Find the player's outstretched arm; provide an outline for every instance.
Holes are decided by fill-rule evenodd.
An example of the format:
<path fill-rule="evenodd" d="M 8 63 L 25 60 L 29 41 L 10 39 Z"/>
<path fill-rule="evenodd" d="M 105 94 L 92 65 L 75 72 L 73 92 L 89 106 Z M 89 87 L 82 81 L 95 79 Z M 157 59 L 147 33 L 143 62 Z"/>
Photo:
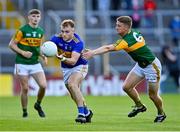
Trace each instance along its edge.
<path fill-rule="evenodd" d="M 89 59 L 96 55 L 98 55 L 102 54 L 112 51 L 116 50 L 115 49 L 115 48 L 113 44 L 109 44 L 111 45 L 105 45 L 93 50 L 88 50 L 87 52 L 83 52 L 83 54 L 82 54 L 85 59 Z"/>

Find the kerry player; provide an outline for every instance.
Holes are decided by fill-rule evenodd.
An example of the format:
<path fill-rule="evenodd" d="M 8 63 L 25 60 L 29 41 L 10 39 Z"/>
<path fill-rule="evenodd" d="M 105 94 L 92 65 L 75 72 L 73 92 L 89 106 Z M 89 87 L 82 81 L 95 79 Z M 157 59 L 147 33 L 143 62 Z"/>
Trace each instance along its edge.
<path fill-rule="evenodd" d="M 84 58 L 88 59 L 96 55 L 102 54 L 113 51 L 125 50 L 132 58 L 136 63 L 134 67 L 129 73 L 126 78 L 123 85 L 123 89 L 132 100 L 134 101 L 135 105 L 133 109 L 128 115 L 128 117 L 133 117 L 137 115 L 137 114 L 141 112 L 145 112 L 147 108 L 146 107 L 141 101 L 138 93 L 136 89 L 135 88 L 136 85 L 141 82 L 144 78 L 147 80 L 148 84 L 148 89 L 149 97 L 153 102 L 155 105 L 157 109 L 157 115 L 155 119 L 154 118 L 154 122 L 162 122 L 166 117 L 165 113 L 163 109 L 163 103 L 161 98 L 158 94 L 158 90 L 160 86 L 161 68 L 161 64 L 157 57 L 155 57 L 155 56 L 147 46 L 143 37 L 141 33 L 138 31 L 131 29 L 132 23 L 132 19 L 128 16 L 122 16 L 117 18 L 116 25 L 116 29 L 118 33 L 122 38 L 122 39 L 117 40 L 115 44 L 105 45 L 96 49 L 88 51 L 83 53 Z"/>
<path fill-rule="evenodd" d="M 40 105 L 43 98 L 45 94 L 46 84 L 46 80 L 44 72 L 40 63 L 39 62 L 39 56 L 41 55 L 42 59 L 47 63 L 47 58 L 44 56 L 40 54 L 40 45 L 41 45 L 44 34 L 44 33 L 43 29 L 38 26 L 39 23 L 41 18 L 41 14 L 40 10 L 34 9 L 33 9 L 28 12 L 28 23 L 20 28 L 16 33 L 9 43 L 9 47 L 16 53 L 15 72 L 19 80 L 21 88 L 21 102 L 23 113 L 22 117 L 28 117 L 27 107 L 28 101 L 28 90 L 29 88 L 28 83 L 29 75 L 31 75 L 35 80 L 39 86 L 39 92 L 38 90 L 37 100 L 34 105 L 34 108 L 37 110 L 40 117 L 45 117 L 45 114 Z"/>

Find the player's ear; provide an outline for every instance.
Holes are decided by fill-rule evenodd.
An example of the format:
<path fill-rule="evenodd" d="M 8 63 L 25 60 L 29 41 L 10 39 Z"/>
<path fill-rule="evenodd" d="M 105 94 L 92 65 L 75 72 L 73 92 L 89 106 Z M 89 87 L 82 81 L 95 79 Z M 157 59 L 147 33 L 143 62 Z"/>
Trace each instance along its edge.
<path fill-rule="evenodd" d="M 72 28 L 72 31 L 75 32 L 75 28 Z"/>
<path fill-rule="evenodd" d="M 29 21 L 31 16 L 29 15 L 28 15 L 28 19 Z"/>

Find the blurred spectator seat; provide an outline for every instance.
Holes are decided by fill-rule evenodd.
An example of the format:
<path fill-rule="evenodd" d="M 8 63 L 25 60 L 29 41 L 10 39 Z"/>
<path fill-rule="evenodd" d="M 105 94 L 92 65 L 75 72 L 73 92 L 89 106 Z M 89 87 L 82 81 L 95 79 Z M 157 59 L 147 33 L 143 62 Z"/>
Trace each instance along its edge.
<path fill-rule="evenodd" d="M 150 28 L 154 27 L 154 21 L 153 20 L 154 16 L 154 12 L 156 9 L 157 8 L 156 1 L 152 0 L 146 0 L 144 1 L 144 5 L 145 15 L 144 26 Z"/>
<path fill-rule="evenodd" d="M 175 15 L 171 21 L 170 20 L 170 25 L 169 26 L 171 31 L 172 39 L 173 42 L 175 46 L 178 46 L 178 44 L 180 40 L 180 16 L 176 15 L 176 17 Z"/>

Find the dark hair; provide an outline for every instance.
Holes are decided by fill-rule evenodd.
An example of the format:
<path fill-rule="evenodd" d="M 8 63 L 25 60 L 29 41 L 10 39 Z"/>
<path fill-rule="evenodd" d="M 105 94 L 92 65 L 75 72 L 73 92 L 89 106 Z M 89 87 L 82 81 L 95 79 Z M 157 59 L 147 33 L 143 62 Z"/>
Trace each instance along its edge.
<path fill-rule="evenodd" d="M 126 25 L 130 28 L 131 28 L 132 24 L 132 18 L 129 16 L 121 16 L 116 19 L 117 21 L 122 23 Z"/>
<path fill-rule="evenodd" d="M 37 9 L 31 9 L 28 13 L 28 15 L 37 14 L 41 14 L 41 11 Z"/>
<path fill-rule="evenodd" d="M 73 20 L 69 19 L 65 19 L 67 20 L 63 20 L 61 24 L 62 27 L 66 27 L 70 26 L 70 27 L 74 28 L 75 24 Z"/>

